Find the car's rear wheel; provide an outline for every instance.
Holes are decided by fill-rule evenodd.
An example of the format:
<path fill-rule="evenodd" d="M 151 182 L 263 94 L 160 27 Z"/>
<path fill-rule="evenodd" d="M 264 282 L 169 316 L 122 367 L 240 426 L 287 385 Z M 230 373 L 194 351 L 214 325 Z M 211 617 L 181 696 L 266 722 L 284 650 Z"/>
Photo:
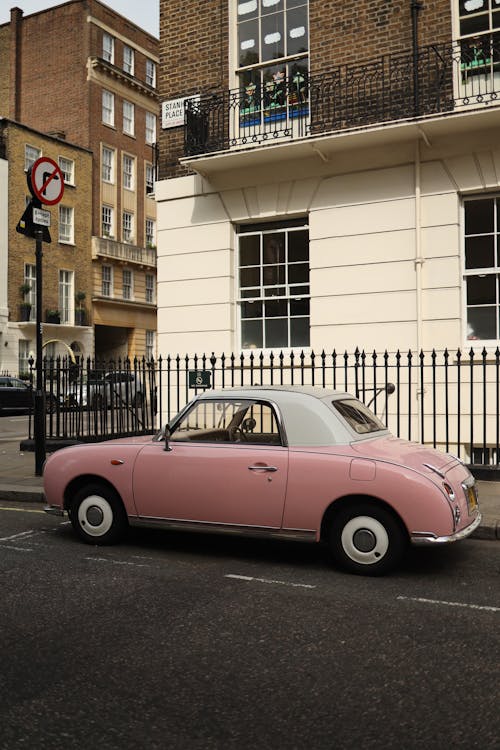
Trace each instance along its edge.
<path fill-rule="evenodd" d="M 119 497 L 110 487 L 97 483 L 84 486 L 77 492 L 70 506 L 70 518 L 73 528 L 81 539 L 87 543 L 98 545 L 112 544 L 118 541 L 124 534 L 128 524 L 126 513 Z"/>
<path fill-rule="evenodd" d="M 388 510 L 374 503 L 359 502 L 353 505 L 346 505 L 333 517 L 329 532 L 329 544 L 332 555 L 337 563 L 351 572 L 364 575 L 383 575 L 395 567 L 403 555 L 407 545 L 407 535 L 399 520 Z"/>

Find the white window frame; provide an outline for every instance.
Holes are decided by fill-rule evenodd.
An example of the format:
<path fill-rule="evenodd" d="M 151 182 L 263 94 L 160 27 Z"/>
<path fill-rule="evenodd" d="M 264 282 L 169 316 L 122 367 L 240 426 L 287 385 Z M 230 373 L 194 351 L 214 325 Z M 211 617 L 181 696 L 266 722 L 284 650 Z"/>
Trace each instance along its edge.
<path fill-rule="evenodd" d="M 154 88 L 156 87 L 156 63 L 152 60 L 150 58 L 146 58 L 146 64 L 145 79 L 145 83 Z"/>
<path fill-rule="evenodd" d="M 128 190 L 133 191 L 135 190 L 135 159 L 128 154 L 123 154 L 122 173 L 122 177 L 123 187 Z"/>
<path fill-rule="evenodd" d="M 150 195 L 154 193 L 154 166 L 150 163 L 145 163 L 145 189 L 146 195 Z"/>
<path fill-rule="evenodd" d="M 122 112 L 123 120 L 122 124 L 123 126 L 123 133 L 131 136 L 135 136 L 135 109 L 134 104 L 126 100 L 123 100 L 123 108 Z"/>
<path fill-rule="evenodd" d="M 134 49 L 128 45 L 124 44 L 123 49 L 123 70 L 127 73 L 133 76 L 134 75 L 135 61 L 135 56 Z"/>
<path fill-rule="evenodd" d="M 310 245 L 308 220 L 295 222 L 281 222 L 277 225 L 265 225 L 246 228 L 242 225 L 237 235 L 237 274 L 238 331 L 242 350 L 286 350 L 299 348 L 302 350 L 310 348 L 310 311 L 306 314 L 297 312 L 297 302 L 310 301 L 310 280 L 292 281 L 291 271 L 294 266 L 303 266 L 306 262 L 310 269 Z M 308 231 L 308 249 L 307 260 L 289 261 L 289 240 L 292 233 Z M 251 266 L 241 264 L 241 237 L 258 237 L 260 262 Z M 265 246 L 268 240 L 263 238 L 271 238 L 275 235 L 285 234 L 284 256 L 282 261 L 265 262 Z M 270 345 L 267 321 L 270 325 L 273 320 L 286 320 L 286 341 Z M 293 322 L 300 319 L 309 320 L 309 340 L 301 342 L 293 341 Z M 243 331 L 244 320 L 254 320 L 257 326 L 260 320 L 261 342 L 251 342 L 244 338 Z M 241 285 L 240 271 L 246 272 L 254 269 L 259 280 L 253 288 Z M 268 267 L 272 274 L 275 267 L 279 267 L 283 278 L 275 285 L 266 284 L 265 273 Z M 275 316 L 266 313 L 266 303 L 277 303 L 286 306 L 286 313 Z M 244 310 L 255 302 L 256 307 L 255 317 L 244 317 Z"/>
<path fill-rule="evenodd" d="M 37 295 L 36 288 L 37 283 L 36 272 L 36 264 L 25 264 L 24 269 L 24 283 L 31 285 L 31 290 L 24 297 L 24 301 L 31 305 L 30 317 L 30 321 L 36 321 L 36 299 Z"/>
<path fill-rule="evenodd" d="M 113 93 L 103 88 L 102 93 L 102 122 L 110 127 L 114 127 L 115 123 L 115 99 Z"/>
<path fill-rule="evenodd" d="M 145 116 L 145 142 L 149 144 L 154 144 L 156 141 L 156 126 L 157 120 L 156 115 L 150 112 L 146 111 Z"/>
<path fill-rule="evenodd" d="M 60 319 L 62 324 L 74 325 L 74 272 L 69 270 L 59 269 L 59 281 L 58 285 L 59 297 L 59 305 Z"/>
<path fill-rule="evenodd" d="M 75 172 L 75 161 L 66 157 L 60 156 L 59 155 L 58 160 L 59 166 L 63 175 L 65 185 L 69 185 L 74 186 L 75 184 L 74 178 Z"/>
<path fill-rule="evenodd" d="M 145 343 L 145 356 L 147 361 L 151 361 L 155 356 L 155 330 L 146 330 Z"/>
<path fill-rule="evenodd" d="M 103 237 L 113 239 L 114 237 L 114 208 L 104 203 L 101 210 L 101 233 Z"/>
<path fill-rule="evenodd" d="M 464 196 L 463 203 L 463 274 L 464 338 L 467 345 L 477 347 L 490 347 L 500 343 L 500 248 L 500 194 L 487 194 Z M 467 204 L 486 200 L 492 201 L 493 229 L 488 231 L 466 234 L 466 218 Z M 496 264 L 483 267 L 467 267 L 467 238 L 486 238 L 491 237 L 493 258 Z M 469 310 L 489 309 L 494 308 L 497 338 L 484 338 L 474 335 L 475 331 L 469 321 Z M 495 278 L 495 302 L 474 303 L 469 304 L 468 293 L 468 279 L 472 280 L 475 276 L 480 279 Z"/>
<path fill-rule="evenodd" d="M 29 363 L 30 355 L 31 341 L 28 339 L 18 339 L 18 376 L 29 374 L 30 372 L 30 367 Z"/>
<path fill-rule="evenodd" d="M 30 144 L 25 144 L 25 164 L 24 169 L 26 173 L 37 159 L 42 156 L 42 151 L 41 149 Z"/>
<path fill-rule="evenodd" d="M 150 218 L 146 218 L 145 223 L 145 229 L 146 247 L 156 247 L 156 221 Z"/>
<path fill-rule="evenodd" d="M 113 295 L 113 266 L 105 264 L 101 268 L 101 292 L 103 297 L 111 298 Z"/>
<path fill-rule="evenodd" d="M 114 64 L 114 50 L 115 46 L 114 43 L 115 41 L 113 36 L 105 32 L 104 31 L 102 41 L 102 55 L 103 59 L 112 64 Z"/>
<path fill-rule="evenodd" d="M 122 214 L 122 241 L 128 244 L 134 244 L 134 214 L 130 211 L 125 210 Z"/>
<path fill-rule="evenodd" d="M 59 242 L 63 244 L 74 244 L 74 208 L 69 206 L 59 204 Z"/>
<path fill-rule="evenodd" d="M 130 301 L 134 299 L 134 277 L 132 269 L 122 269 L 122 296 L 124 300 Z"/>
<path fill-rule="evenodd" d="M 115 150 L 106 146 L 102 146 L 102 152 L 101 175 L 102 181 L 113 185 L 115 181 Z"/>
<path fill-rule="evenodd" d="M 155 278 L 154 274 L 150 274 L 146 273 L 145 276 L 145 302 L 155 304 Z"/>

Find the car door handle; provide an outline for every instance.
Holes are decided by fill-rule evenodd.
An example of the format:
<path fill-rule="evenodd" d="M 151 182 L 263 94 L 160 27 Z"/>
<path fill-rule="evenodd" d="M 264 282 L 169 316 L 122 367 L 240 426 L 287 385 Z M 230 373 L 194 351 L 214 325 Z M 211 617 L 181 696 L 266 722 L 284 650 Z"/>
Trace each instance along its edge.
<path fill-rule="evenodd" d="M 254 465 L 247 468 L 251 471 L 253 471 L 274 472 L 278 471 L 278 468 L 273 466 L 261 465 Z"/>

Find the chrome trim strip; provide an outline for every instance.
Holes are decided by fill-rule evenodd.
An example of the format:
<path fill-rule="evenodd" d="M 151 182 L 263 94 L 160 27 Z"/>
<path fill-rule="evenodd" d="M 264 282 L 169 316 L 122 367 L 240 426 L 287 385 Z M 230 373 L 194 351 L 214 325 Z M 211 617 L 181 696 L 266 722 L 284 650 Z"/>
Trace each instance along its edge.
<path fill-rule="evenodd" d="M 466 538 L 475 531 L 480 524 L 482 519 L 481 513 L 479 513 L 473 522 L 463 529 L 455 533 L 448 536 L 443 536 L 439 537 L 431 532 L 413 532 L 410 537 L 412 544 L 419 545 L 428 545 L 452 543 Z"/>
<path fill-rule="evenodd" d="M 60 516 L 64 516 L 64 510 L 58 506 L 50 505 L 46 505 L 43 509 L 45 512 L 51 515 Z"/>
<path fill-rule="evenodd" d="M 193 532 L 214 533 L 233 534 L 252 537 L 283 538 L 315 542 L 316 538 L 316 531 L 303 529 L 282 529 L 278 528 L 228 524 L 198 521 L 192 521 L 176 519 L 166 519 L 142 516 L 129 516 L 129 522 L 131 526 L 183 530 Z"/>
<path fill-rule="evenodd" d="M 445 479 L 445 474 L 444 474 L 438 469 L 431 464 L 425 463 L 423 463 L 423 466 L 427 468 L 431 471 L 438 475 L 440 478 Z"/>

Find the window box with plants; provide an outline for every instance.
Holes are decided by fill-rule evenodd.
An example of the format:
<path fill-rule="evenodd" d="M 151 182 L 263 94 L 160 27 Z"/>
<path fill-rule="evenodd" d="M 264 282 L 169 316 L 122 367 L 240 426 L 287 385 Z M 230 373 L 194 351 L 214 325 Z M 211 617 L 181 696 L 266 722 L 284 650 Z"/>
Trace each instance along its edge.
<path fill-rule="evenodd" d="M 59 310 L 55 309 L 50 309 L 46 310 L 46 323 L 60 324 L 61 320 L 61 318 Z"/>

